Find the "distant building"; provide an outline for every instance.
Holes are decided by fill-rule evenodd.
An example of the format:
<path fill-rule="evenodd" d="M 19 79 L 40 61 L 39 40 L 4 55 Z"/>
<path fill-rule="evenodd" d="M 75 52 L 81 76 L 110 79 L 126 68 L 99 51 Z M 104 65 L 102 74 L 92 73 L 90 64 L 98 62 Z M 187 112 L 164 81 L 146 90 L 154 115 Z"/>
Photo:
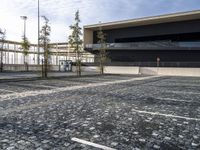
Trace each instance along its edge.
<path fill-rule="evenodd" d="M 13 64 L 17 65 L 24 64 L 24 57 L 23 52 L 21 48 L 21 42 L 19 42 L 7 40 L 4 41 L 0 40 L 0 63 L 2 58 L 3 65 L 4 64 Z M 52 65 L 59 65 L 59 62 L 63 60 L 70 60 L 73 62 L 77 61 L 76 60 L 76 54 L 74 51 L 74 49 L 70 48 L 68 43 L 64 42 L 63 43 L 59 42 L 60 43 L 50 43 L 50 54 L 49 63 Z M 37 54 L 38 56 L 37 48 L 37 44 L 31 44 L 30 47 L 29 52 L 27 56 L 27 60 L 29 65 L 36 65 L 37 63 Z M 90 63 L 94 62 L 94 56 L 90 53 L 81 50 L 81 59 L 83 63 Z M 40 54 L 39 52 L 40 58 L 40 62 L 42 61 L 43 55 L 44 53 L 42 48 L 40 48 Z M 3 48 L 1 51 L 2 45 L 3 42 Z"/>
<path fill-rule="evenodd" d="M 91 53 L 96 54 L 98 53 L 99 46 L 97 36 L 97 32 L 101 26 L 103 30 L 106 34 L 107 40 L 106 38 L 108 57 L 108 63 L 112 65 L 119 64 L 126 65 L 149 66 L 157 66 L 159 62 L 159 66 L 174 67 L 200 67 L 200 11 L 192 11 L 190 12 L 185 12 L 152 17 L 121 21 L 97 24 L 84 26 L 84 42 L 85 50 Z"/>

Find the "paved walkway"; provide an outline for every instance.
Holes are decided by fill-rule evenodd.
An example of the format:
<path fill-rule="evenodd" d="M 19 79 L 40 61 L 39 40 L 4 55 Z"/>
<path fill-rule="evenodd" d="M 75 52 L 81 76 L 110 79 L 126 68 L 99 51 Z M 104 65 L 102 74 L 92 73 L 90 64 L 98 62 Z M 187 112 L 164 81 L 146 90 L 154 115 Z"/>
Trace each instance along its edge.
<path fill-rule="evenodd" d="M 0 73 L 0 81 L 6 80 L 21 79 L 39 78 L 41 77 L 41 72 L 2 72 L 4 73 Z M 48 77 L 61 77 L 76 76 L 76 72 L 49 72 L 48 75 Z M 82 75 L 95 75 L 99 73 L 93 72 L 82 72 Z"/>

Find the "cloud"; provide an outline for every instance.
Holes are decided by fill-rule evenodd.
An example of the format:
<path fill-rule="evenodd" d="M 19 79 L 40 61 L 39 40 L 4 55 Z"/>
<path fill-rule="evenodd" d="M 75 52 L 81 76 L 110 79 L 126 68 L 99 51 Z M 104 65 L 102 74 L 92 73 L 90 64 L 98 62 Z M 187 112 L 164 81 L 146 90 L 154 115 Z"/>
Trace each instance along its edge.
<path fill-rule="evenodd" d="M 140 17 L 160 15 L 162 14 L 193 10 L 200 9 L 199 0 L 157 0 L 154 1 L 146 0 L 86 0 L 40 0 L 40 4 L 41 16 L 44 15 L 49 19 L 52 27 L 51 40 L 53 42 L 65 42 L 69 33 L 69 26 L 73 23 L 75 11 L 80 9 L 81 25 L 92 24 L 98 23 L 99 21 L 103 22 L 107 22 L 128 19 L 136 18 Z M 24 15 L 28 16 L 27 25 L 27 36 L 31 42 L 36 43 L 37 41 L 37 0 L 1 0 L 0 11 L 0 28 L 6 28 L 7 32 L 7 39 L 20 41 L 23 33 L 23 20 L 20 19 L 20 16 Z M 42 19 L 41 24 L 42 26 Z"/>

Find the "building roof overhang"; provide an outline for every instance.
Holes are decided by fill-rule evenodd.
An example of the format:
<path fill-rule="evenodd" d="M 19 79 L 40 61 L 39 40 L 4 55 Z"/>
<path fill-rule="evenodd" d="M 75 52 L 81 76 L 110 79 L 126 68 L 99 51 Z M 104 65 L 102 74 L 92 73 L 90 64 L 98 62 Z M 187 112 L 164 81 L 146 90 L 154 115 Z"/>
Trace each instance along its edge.
<path fill-rule="evenodd" d="M 116 29 L 120 28 L 124 28 L 138 26 L 149 25 L 165 23 L 174 22 L 187 21 L 192 20 L 196 20 L 200 19 L 200 10 L 195 10 L 197 11 L 182 12 L 170 14 L 157 16 L 141 18 L 128 20 L 118 21 L 114 22 L 102 23 L 97 24 L 89 25 L 84 26 L 84 30 L 85 29 L 93 30 L 94 31 L 99 29 L 99 27 L 102 27 L 104 31 L 105 30 Z"/>

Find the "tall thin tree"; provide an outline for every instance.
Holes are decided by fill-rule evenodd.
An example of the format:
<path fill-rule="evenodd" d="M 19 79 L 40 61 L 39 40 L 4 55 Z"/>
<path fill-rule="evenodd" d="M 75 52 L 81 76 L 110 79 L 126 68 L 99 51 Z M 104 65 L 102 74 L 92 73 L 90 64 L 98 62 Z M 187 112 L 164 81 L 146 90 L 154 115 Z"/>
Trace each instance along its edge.
<path fill-rule="evenodd" d="M 70 35 L 68 40 L 69 42 L 70 47 L 74 49 L 74 51 L 76 54 L 76 70 L 77 76 L 81 76 L 81 53 L 83 40 L 81 38 L 82 34 L 81 30 L 82 30 L 80 26 L 79 27 L 80 21 L 79 11 L 78 10 L 75 14 L 75 24 L 70 26 L 71 31 L 72 29 L 72 34 Z"/>
<path fill-rule="evenodd" d="M 1 58 L 0 63 L 0 72 L 3 72 L 3 52 L 5 40 L 6 34 L 6 30 L 3 31 L 0 27 L 0 38 L 1 44 L 0 53 L 1 55 L 0 60 Z"/>
<path fill-rule="evenodd" d="M 49 37 L 51 32 L 51 28 L 49 24 L 49 21 L 47 17 L 43 16 L 44 21 L 44 25 L 43 25 L 41 30 L 40 33 L 41 33 L 40 36 L 40 42 L 43 48 L 44 52 L 44 69 L 41 70 L 43 70 L 42 75 L 43 77 L 47 78 L 48 74 L 48 64 L 49 54 L 49 50 L 50 46 L 49 48 L 50 39 Z"/>
<path fill-rule="evenodd" d="M 100 74 L 104 75 L 102 74 L 104 74 L 105 63 L 107 58 L 106 47 L 106 34 L 102 31 L 102 27 L 99 27 L 99 31 L 97 33 L 98 42 L 100 45 L 99 51 L 98 54 L 99 66 Z"/>

